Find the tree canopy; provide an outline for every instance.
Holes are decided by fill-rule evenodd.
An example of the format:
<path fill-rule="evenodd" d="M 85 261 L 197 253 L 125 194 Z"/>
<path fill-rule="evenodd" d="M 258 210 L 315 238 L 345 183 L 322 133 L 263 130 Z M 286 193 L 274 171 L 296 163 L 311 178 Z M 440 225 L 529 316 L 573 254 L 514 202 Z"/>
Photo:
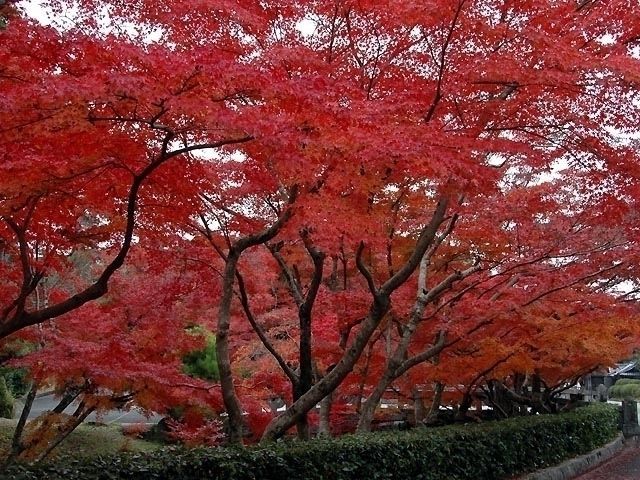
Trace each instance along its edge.
<path fill-rule="evenodd" d="M 186 327 L 200 325 L 215 332 L 220 385 L 189 384 L 223 400 L 202 402 L 228 418 L 228 440 L 242 442 L 245 410 L 254 435 L 272 441 L 296 424 L 300 437 L 308 437 L 312 408 L 356 410 L 359 430 L 369 430 L 378 404 L 391 387 L 417 402 L 443 394 L 465 405 L 478 390 L 506 415 L 505 399 L 540 410 L 553 409 L 551 400 L 568 382 L 629 354 L 638 341 L 638 210 L 640 174 L 636 144 L 640 114 L 640 20 L 629 13 L 629 1 L 551 0 L 540 2 L 504 0 L 205 2 L 47 0 L 48 25 L 27 16 L 24 3 L 2 6 L 7 25 L 0 33 L 0 337 L 35 336 L 35 326 L 53 330 L 30 361 L 36 379 L 76 378 L 78 362 L 63 358 L 71 350 L 89 367 L 82 374 L 113 395 L 154 389 L 132 387 L 135 378 L 178 378 L 178 356 L 194 346 Z M 289 405 L 283 413 L 270 410 L 267 400 L 280 397 Z"/>

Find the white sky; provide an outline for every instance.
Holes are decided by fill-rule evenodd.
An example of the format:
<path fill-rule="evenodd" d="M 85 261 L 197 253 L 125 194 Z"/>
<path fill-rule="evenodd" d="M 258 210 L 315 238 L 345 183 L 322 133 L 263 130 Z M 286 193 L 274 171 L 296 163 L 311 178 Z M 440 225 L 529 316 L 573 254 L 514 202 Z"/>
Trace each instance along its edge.
<path fill-rule="evenodd" d="M 25 11 L 28 16 L 32 18 L 36 19 L 40 22 L 45 25 L 50 25 L 52 16 L 51 10 L 46 8 L 43 4 L 44 2 L 41 0 L 24 0 L 17 5 L 21 10 Z M 69 16 L 73 15 L 73 9 L 68 12 Z"/>

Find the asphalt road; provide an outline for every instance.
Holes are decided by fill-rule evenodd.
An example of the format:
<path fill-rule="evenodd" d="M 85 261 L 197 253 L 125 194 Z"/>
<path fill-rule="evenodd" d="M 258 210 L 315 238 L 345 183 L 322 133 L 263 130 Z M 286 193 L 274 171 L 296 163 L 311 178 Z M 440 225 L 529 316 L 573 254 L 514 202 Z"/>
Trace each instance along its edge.
<path fill-rule="evenodd" d="M 88 416 L 85 422 L 98 422 L 106 424 L 119 423 L 156 423 L 163 417 L 159 415 L 154 415 L 149 418 L 134 409 L 129 411 L 117 410 L 113 410 L 103 413 L 98 416 L 94 413 Z M 28 418 L 30 419 L 35 418 L 45 411 L 52 410 L 57 406 L 58 402 L 51 393 L 36 398 L 34 402 Z M 17 419 L 20 415 L 22 410 L 22 403 L 16 402 L 16 410 L 15 415 Z M 72 414 L 78 404 L 73 404 L 65 409 L 65 413 Z"/>

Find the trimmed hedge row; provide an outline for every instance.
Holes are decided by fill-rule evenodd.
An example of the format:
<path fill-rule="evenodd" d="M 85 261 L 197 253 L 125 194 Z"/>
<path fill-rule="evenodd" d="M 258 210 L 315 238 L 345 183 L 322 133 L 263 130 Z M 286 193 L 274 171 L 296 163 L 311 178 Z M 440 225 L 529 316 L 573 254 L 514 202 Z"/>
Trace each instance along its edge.
<path fill-rule="evenodd" d="M 212 449 L 185 449 L 167 448 L 148 454 L 122 455 L 47 465 L 12 467 L 3 478 L 19 480 L 66 479 L 108 479 L 261 480 L 302 479 L 306 480 L 399 479 L 426 480 L 498 479 L 556 464 L 568 458 L 591 451 L 615 437 L 619 414 L 616 408 L 603 404 L 578 409 L 568 414 L 525 417 L 477 425 L 452 426 L 433 429 L 419 429 L 407 432 L 380 433 L 344 436 L 339 438 L 277 444 L 243 449 L 224 448 Z"/>
<path fill-rule="evenodd" d="M 624 399 L 636 399 L 640 398 L 640 380 L 636 379 L 619 379 L 614 385 L 609 388 L 609 395 L 611 398 Z"/>

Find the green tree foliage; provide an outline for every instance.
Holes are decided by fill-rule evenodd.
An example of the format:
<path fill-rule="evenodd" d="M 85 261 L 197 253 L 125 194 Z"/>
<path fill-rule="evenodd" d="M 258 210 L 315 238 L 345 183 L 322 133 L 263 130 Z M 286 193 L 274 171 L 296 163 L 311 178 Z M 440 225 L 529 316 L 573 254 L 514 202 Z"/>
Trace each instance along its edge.
<path fill-rule="evenodd" d="M 609 396 L 612 398 L 625 400 L 640 399 L 640 380 L 636 379 L 619 379 L 609 390 Z"/>
<path fill-rule="evenodd" d="M 15 3 L 15 0 L 0 0 L 0 31 L 6 29 L 8 25 L 9 21 L 9 17 L 11 13 L 13 13 L 12 3 Z"/>
<path fill-rule="evenodd" d="M 5 418 L 13 418 L 13 413 L 14 399 L 8 387 L 4 377 L 0 375 L 0 417 Z"/>
<path fill-rule="evenodd" d="M 208 332 L 203 334 L 206 336 L 206 344 L 204 348 L 187 354 L 183 359 L 184 366 L 183 367 L 184 372 L 191 376 L 215 382 L 218 382 L 220 378 L 218 364 L 216 358 L 216 339 L 214 335 Z"/>
<path fill-rule="evenodd" d="M 29 388 L 28 375 L 28 371 L 24 368 L 1 367 L 0 370 L 0 376 L 5 380 L 7 388 L 15 398 L 23 396 Z"/>

